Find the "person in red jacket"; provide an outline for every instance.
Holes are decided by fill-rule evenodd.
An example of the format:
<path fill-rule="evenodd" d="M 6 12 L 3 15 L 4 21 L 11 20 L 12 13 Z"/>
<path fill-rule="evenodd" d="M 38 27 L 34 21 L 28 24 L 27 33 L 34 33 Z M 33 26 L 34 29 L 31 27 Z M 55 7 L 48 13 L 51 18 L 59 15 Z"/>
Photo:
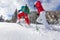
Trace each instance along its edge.
<path fill-rule="evenodd" d="M 39 16 L 36 21 L 39 23 L 40 23 L 40 21 L 44 24 L 47 30 L 48 28 L 50 30 L 51 29 L 50 26 L 47 21 L 46 18 L 45 13 L 46 15 L 46 13 L 40 1 L 39 0 L 34 3 L 34 7 L 36 8 L 38 12 L 38 16 Z M 42 20 L 43 21 L 41 21 L 41 20 Z"/>
<path fill-rule="evenodd" d="M 36 1 L 34 4 L 34 7 L 36 7 L 38 12 L 38 15 L 40 15 L 40 12 L 44 11 L 43 7 L 42 6 L 40 1 Z"/>

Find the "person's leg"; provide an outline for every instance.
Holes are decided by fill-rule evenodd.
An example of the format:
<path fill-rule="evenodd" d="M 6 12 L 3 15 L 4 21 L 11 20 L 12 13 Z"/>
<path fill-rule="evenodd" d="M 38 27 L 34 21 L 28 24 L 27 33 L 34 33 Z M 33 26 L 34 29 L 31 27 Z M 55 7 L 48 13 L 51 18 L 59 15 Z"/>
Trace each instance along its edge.
<path fill-rule="evenodd" d="M 49 29 L 50 31 L 50 26 L 47 21 L 46 18 L 45 14 L 46 16 L 46 12 L 44 11 L 40 13 L 41 19 L 42 19 L 42 23 L 45 25 L 46 29 Z"/>
<path fill-rule="evenodd" d="M 42 19 L 40 14 L 39 16 L 36 21 L 36 22 L 41 23 L 42 23 Z"/>
<path fill-rule="evenodd" d="M 28 17 L 28 14 L 24 14 L 25 16 L 24 15 L 25 19 L 25 22 L 29 25 L 30 25 L 30 21 Z"/>
<path fill-rule="evenodd" d="M 21 23 L 20 22 L 21 17 L 22 19 L 23 13 L 18 13 L 17 18 L 17 23 Z"/>

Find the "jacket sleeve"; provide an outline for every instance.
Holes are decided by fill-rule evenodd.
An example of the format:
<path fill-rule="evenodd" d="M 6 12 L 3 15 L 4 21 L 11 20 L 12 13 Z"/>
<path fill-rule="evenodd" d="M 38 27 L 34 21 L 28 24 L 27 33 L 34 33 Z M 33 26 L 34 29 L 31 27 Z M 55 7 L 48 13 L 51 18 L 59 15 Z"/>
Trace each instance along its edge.
<path fill-rule="evenodd" d="M 18 9 L 18 12 L 23 11 L 21 10 L 25 7 L 23 5 L 19 11 Z"/>
<path fill-rule="evenodd" d="M 22 9 L 18 10 L 18 12 L 22 11 L 20 10 Z"/>
<path fill-rule="evenodd" d="M 28 7 L 28 14 L 30 14 L 30 9 Z"/>

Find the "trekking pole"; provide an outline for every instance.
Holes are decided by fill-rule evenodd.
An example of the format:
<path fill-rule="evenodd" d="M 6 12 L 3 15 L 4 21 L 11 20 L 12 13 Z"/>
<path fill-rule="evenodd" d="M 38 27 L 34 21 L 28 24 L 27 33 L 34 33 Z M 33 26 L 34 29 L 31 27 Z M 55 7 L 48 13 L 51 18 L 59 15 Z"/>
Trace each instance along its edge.
<path fill-rule="evenodd" d="M 39 30 L 37 26 L 37 21 L 35 23 L 36 23 L 36 30 Z M 34 7 L 34 10 L 35 10 L 35 7 Z M 37 19 L 37 16 L 36 16 L 36 19 Z M 36 15 L 37 15 L 37 14 Z"/>
<path fill-rule="evenodd" d="M 36 28 L 37 32 L 39 29 L 37 25 L 37 20 L 36 22 Z M 37 16 L 36 17 L 37 19 Z"/>

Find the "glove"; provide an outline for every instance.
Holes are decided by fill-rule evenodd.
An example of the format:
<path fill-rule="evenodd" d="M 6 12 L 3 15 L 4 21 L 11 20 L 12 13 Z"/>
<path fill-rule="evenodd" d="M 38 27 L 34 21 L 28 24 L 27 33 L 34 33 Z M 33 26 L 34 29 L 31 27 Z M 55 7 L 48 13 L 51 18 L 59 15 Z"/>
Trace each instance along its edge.
<path fill-rule="evenodd" d="M 35 5 L 34 6 L 35 8 Z"/>
<path fill-rule="evenodd" d="M 36 14 L 39 16 L 41 14 Z"/>

